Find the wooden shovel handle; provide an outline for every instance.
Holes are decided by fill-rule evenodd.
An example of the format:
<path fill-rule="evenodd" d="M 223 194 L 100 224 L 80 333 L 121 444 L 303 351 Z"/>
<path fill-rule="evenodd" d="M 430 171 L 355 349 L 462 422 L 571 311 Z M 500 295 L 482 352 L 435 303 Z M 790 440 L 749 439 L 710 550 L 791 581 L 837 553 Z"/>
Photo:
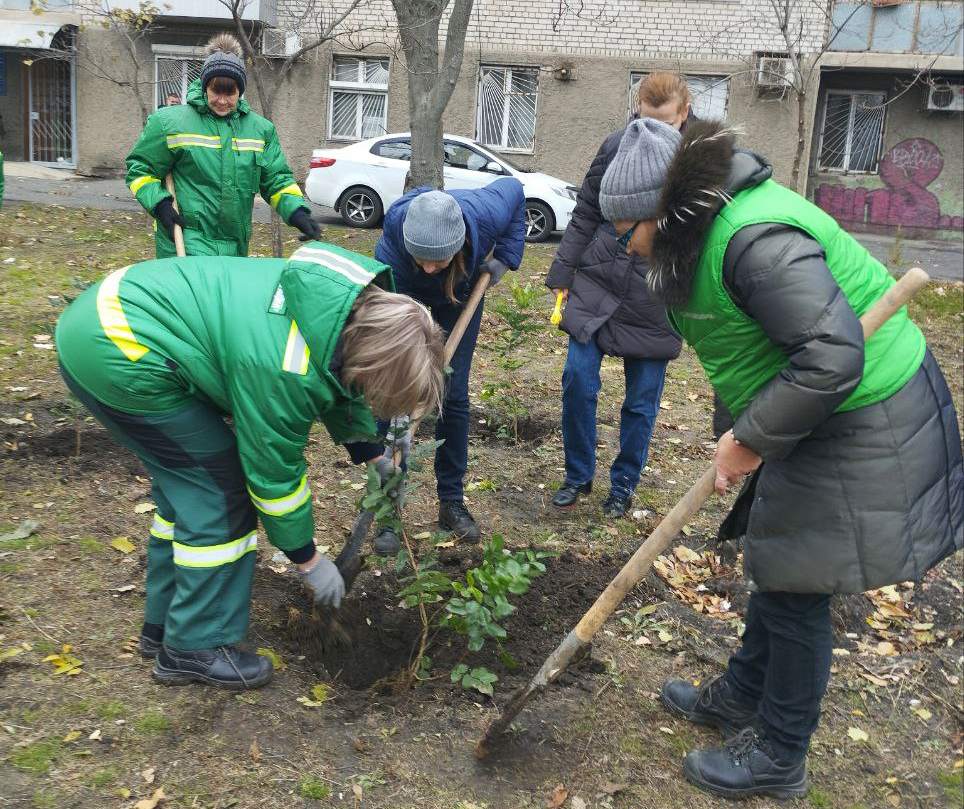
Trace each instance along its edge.
<path fill-rule="evenodd" d="M 186 253 L 182 229 L 181 226 L 175 223 L 174 226 L 174 240 L 177 257 L 185 257 Z M 176 196 L 172 173 L 168 173 L 165 178 L 165 187 L 172 196 L 173 206 L 176 212 L 180 213 Z"/>

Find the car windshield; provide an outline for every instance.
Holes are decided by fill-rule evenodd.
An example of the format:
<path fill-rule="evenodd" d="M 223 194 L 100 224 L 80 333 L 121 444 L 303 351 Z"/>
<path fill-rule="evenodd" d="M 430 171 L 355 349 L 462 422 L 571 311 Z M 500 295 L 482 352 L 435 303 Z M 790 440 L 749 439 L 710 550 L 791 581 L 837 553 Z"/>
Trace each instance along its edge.
<path fill-rule="evenodd" d="M 524 168 L 516 164 L 501 153 L 489 147 L 485 147 L 475 141 L 472 141 L 473 145 L 485 150 L 493 155 L 514 170 L 523 173 L 531 173 L 533 169 Z"/>

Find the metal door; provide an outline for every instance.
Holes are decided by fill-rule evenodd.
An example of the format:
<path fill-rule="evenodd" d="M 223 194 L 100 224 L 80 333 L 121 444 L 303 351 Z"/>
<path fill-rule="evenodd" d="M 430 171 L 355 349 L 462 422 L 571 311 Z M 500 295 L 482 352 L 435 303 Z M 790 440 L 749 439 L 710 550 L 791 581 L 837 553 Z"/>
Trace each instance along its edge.
<path fill-rule="evenodd" d="M 75 108 L 72 62 L 65 59 L 48 58 L 34 60 L 27 70 L 29 78 L 29 142 L 31 162 L 54 167 L 71 168 L 76 167 Z"/>

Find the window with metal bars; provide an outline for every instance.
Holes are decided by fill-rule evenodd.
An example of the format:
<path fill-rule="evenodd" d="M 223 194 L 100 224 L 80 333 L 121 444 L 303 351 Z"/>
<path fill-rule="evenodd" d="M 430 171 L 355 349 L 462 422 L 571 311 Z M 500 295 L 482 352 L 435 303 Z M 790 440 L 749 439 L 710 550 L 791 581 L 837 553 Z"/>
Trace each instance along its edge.
<path fill-rule="evenodd" d="M 884 126 L 886 93 L 880 92 L 828 91 L 824 101 L 823 125 L 821 130 L 818 165 L 820 170 L 865 173 L 876 172 L 881 148 Z"/>
<path fill-rule="evenodd" d="M 691 109 L 696 118 L 703 120 L 725 120 L 728 102 L 729 77 L 724 75 L 682 75 L 692 95 Z M 629 113 L 630 117 L 638 112 L 638 102 L 639 86 L 648 73 L 631 71 L 630 78 L 629 103 Z"/>
<path fill-rule="evenodd" d="M 186 103 L 187 88 L 194 80 L 199 78 L 203 64 L 203 59 L 185 57 L 172 54 L 157 54 L 155 58 L 155 106 L 159 108 L 171 104 L 181 104 Z"/>
<path fill-rule="evenodd" d="M 476 129 L 477 140 L 485 145 L 509 150 L 530 151 L 534 148 L 538 83 L 538 68 L 533 68 L 482 65 L 480 69 Z"/>
<path fill-rule="evenodd" d="M 330 84 L 329 123 L 329 137 L 333 140 L 362 140 L 385 134 L 387 130 L 387 105 L 389 74 L 389 60 L 351 57 L 334 56 Z"/>

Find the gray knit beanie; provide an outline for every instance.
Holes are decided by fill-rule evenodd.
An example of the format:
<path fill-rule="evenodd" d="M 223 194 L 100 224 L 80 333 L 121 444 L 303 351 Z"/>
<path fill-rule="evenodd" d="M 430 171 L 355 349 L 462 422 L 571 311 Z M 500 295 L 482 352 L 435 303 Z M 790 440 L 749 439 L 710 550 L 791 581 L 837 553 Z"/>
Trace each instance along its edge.
<path fill-rule="evenodd" d="M 246 71 L 243 61 L 235 54 L 222 51 L 216 51 L 207 57 L 203 63 L 200 78 L 202 91 L 206 91 L 207 86 L 215 77 L 223 77 L 231 79 L 237 83 L 240 95 L 244 94 L 246 82 Z"/>
<path fill-rule="evenodd" d="M 604 217 L 610 221 L 637 221 L 657 218 L 662 188 L 666 175 L 681 141 L 682 135 L 672 126 L 651 118 L 631 121 L 622 138 L 617 153 L 604 174 L 599 191 L 599 206 Z"/>
<path fill-rule="evenodd" d="M 465 224 L 461 210 L 456 200 L 450 195 L 442 191 L 434 190 L 417 195 L 409 205 L 403 225 L 403 236 L 406 249 L 413 258 L 428 261 L 442 261 L 452 258 L 465 243 Z"/>

